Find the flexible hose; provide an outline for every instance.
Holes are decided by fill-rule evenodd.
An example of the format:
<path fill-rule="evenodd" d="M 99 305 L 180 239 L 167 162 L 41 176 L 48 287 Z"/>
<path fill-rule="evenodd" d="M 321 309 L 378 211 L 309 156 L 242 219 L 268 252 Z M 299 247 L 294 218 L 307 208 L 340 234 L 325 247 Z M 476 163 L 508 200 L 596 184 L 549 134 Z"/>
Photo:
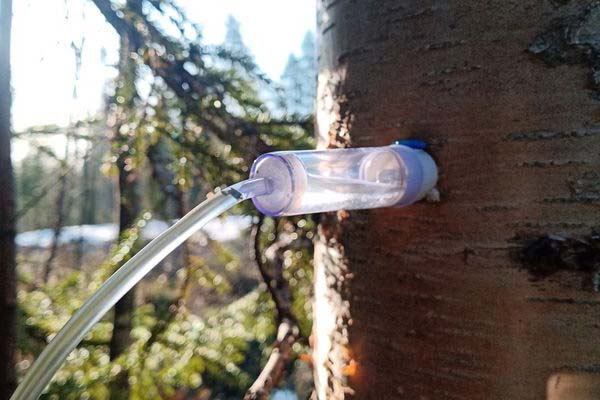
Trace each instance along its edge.
<path fill-rule="evenodd" d="M 85 303 L 70 319 L 38 357 L 12 396 L 10 400 L 34 400 L 38 398 L 68 355 L 79 343 L 91 329 L 115 304 L 121 298 L 162 260 L 200 228 L 210 221 L 242 201 L 270 190 L 268 181 L 264 179 L 254 179 L 241 182 L 215 194 L 192 210 L 147 245 L 115 272 Z"/>

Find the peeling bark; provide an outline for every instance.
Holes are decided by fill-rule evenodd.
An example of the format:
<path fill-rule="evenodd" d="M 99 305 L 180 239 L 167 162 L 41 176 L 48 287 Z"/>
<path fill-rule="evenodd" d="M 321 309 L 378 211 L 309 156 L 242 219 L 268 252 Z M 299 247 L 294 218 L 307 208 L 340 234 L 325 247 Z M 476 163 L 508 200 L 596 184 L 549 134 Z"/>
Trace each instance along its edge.
<path fill-rule="evenodd" d="M 565 399 L 584 399 L 600 397 L 598 294 L 590 283 L 590 268 L 560 268 L 544 279 L 534 279 L 522 256 L 526 238 L 561 237 L 591 246 L 590 235 L 599 224 L 600 189 L 600 123 L 594 85 L 590 85 L 590 70 L 595 74 L 595 41 L 600 33 L 596 2 L 502 1 L 376 1 L 319 0 L 320 67 L 317 118 L 320 147 L 387 145 L 397 139 L 416 137 L 427 140 L 441 169 L 440 181 L 441 203 L 419 203 L 407 208 L 344 212 L 323 216 L 315 249 L 314 356 L 318 399 Z M 559 40 L 568 60 L 557 63 L 539 62 L 553 46 L 539 46 L 540 40 Z M 548 34 L 558 23 L 571 29 L 566 36 Z"/>

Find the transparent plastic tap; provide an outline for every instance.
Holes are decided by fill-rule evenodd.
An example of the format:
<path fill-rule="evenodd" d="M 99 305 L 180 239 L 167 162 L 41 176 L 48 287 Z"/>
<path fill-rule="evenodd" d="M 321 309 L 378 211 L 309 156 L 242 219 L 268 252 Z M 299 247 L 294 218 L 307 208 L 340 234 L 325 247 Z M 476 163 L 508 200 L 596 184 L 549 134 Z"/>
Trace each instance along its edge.
<path fill-rule="evenodd" d="M 267 178 L 272 188 L 269 192 L 253 198 L 254 204 L 262 213 L 273 216 L 304 214 L 345 209 L 361 209 L 408 205 L 424 197 L 437 183 L 437 167 L 432 158 L 424 151 L 401 145 L 392 145 L 383 147 L 275 152 L 262 155 L 253 163 L 250 178 Z"/>

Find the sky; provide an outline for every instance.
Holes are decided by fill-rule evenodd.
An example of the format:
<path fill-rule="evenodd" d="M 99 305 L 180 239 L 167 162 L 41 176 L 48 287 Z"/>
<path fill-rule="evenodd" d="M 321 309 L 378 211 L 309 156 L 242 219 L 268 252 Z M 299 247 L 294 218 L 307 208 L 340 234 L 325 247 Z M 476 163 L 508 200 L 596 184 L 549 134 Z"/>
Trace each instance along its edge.
<path fill-rule="evenodd" d="M 14 2 L 12 47 L 13 125 L 16 132 L 31 126 L 47 124 L 67 125 L 71 121 L 95 114 L 102 106 L 102 97 L 105 84 L 114 77 L 116 72 L 112 66 L 117 61 L 118 37 L 89 0 L 20 0 Z M 205 44 L 221 43 L 225 35 L 225 20 L 231 14 L 240 22 L 243 39 L 254 55 L 258 66 L 273 79 L 279 79 L 290 53 L 299 53 L 302 40 L 306 32 L 315 29 L 315 0 L 179 0 L 179 4 L 187 13 L 189 18 L 202 26 Z M 82 61 L 77 89 L 77 98 L 73 98 L 76 66 L 72 43 L 78 48 L 83 42 Z M 15 159 L 23 158 L 26 149 L 22 146 L 15 146 Z"/>

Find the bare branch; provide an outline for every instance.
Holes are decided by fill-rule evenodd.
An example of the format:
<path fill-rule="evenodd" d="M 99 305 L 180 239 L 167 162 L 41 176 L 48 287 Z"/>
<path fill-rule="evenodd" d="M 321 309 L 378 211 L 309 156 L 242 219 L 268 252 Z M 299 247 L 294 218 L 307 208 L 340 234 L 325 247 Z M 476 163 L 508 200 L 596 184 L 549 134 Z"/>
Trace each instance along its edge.
<path fill-rule="evenodd" d="M 271 391 L 278 384 L 282 377 L 288 363 L 292 355 L 292 348 L 294 343 L 298 340 L 299 334 L 299 329 L 295 323 L 287 319 L 283 319 L 278 328 L 277 340 L 269 358 L 259 376 L 244 396 L 244 400 L 267 400 Z"/>
<path fill-rule="evenodd" d="M 260 232 L 264 222 L 264 216 L 260 214 L 258 223 L 254 226 L 251 234 L 253 245 L 253 251 L 252 256 L 258 268 L 260 274 L 275 305 L 278 321 L 288 318 L 295 320 L 290 311 L 291 304 L 290 303 L 289 289 L 286 284 L 277 279 L 269 271 L 262 259 L 262 253 L 260 241 Z M 275 242 L 264 254 L 269 257 L 270 261 L 274 261 L 280 248 L 281 244 Z M 279 265 L 274 268 L 283 266 Z"/>
<path fill-rule="evenodd" d="M 283 275 L 284 260 L 283 253 L 292 243 L 291 238 L 284 238 L 272 244 L 264 251 L 265 257 L 272 266 L 274 273 L 270 273 L 263 261 L 260 240 L 261 229 L 264 223 L 264 216 L 260 215 L 258 223 L 254 227 L 252 232 L 253 250 L 253 257 L 275 305 L 277 312 L 278 331 L 277 338 L 270 356 L 259 376 L 246 393 L 244 400 L 267 400 L 271 390 L 278 385 L 285 372 L 288 363 L 292 355 L 292 346 L 301 338 L 297 320 L 291 309 L 292 303 L 292 296 L 290 288 Z"/>

